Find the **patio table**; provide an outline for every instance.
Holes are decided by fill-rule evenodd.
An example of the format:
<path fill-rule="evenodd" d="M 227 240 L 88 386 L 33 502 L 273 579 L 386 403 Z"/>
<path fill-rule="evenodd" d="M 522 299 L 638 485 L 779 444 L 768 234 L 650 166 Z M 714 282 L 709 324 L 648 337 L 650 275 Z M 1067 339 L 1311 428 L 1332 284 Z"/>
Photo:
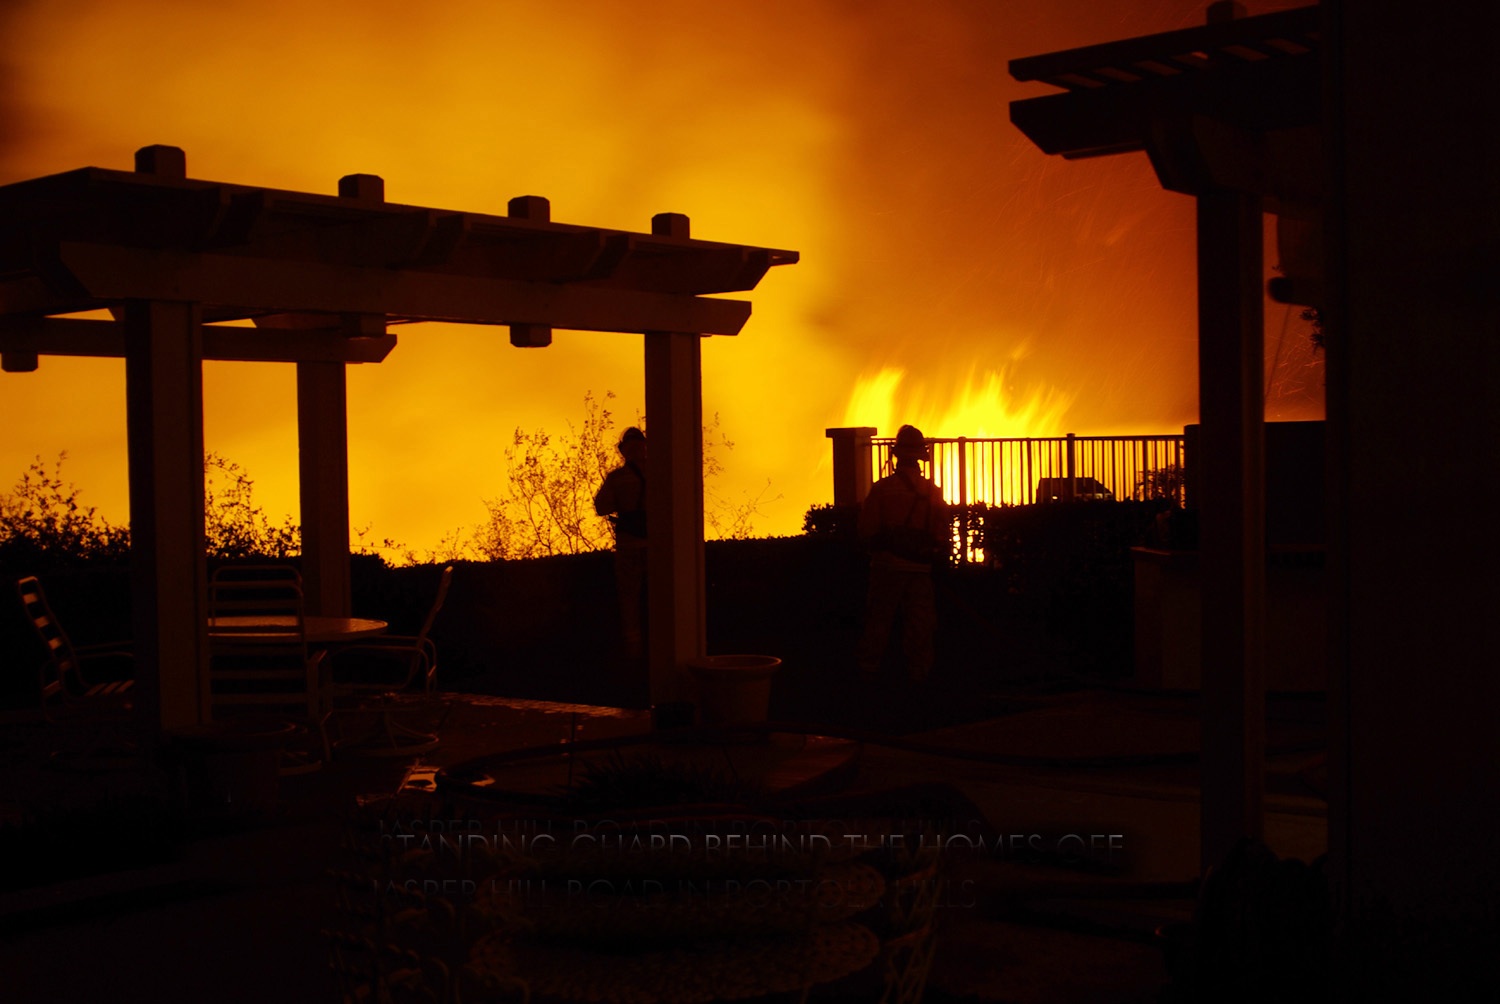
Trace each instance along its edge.
<path fill-rule="evenodd" d="M 352 617 L 306 616 L 303 620 L 303 631 L 306 642 L 313 645 L 330 645 L 359 640 L 383 634 L 388 629 L 388 623 L 382 620 Z M 211 640 L 255 641 L 262 637 L 274 637 L 295 629 L 296 619 L 290 616 L 258 615 L 229 615 L 209 619 L 209 636 Z M 255 629 L 264 627 L 264 635 L 258 635 Z"/>

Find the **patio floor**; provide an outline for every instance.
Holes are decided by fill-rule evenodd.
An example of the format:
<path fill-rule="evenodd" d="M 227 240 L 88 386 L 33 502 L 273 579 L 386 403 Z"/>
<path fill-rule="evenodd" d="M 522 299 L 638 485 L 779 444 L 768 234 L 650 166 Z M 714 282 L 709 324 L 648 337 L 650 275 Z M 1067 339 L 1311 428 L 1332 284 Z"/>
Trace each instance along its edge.
<path fill-rule="evenodd" d="M 857 771 L 844 790 L 856 793 L 914 785 L 944 785 L 1010 843 L 953 861 L 926 1001 L 1110 1004 L 1156 1000 L 1167 975 L 1152 929 L 1191 917 L 1197 862 L 1197 701 L 1194 695 L 1137 694 L 1102 688 L 921 696 L 938 704 L 962 699 L 993 714 L 891 738 L 856 726 L 896 718 L 915 698 L 907 685 L 884 684 L 856 691 L 848 680 L 852 721 L 827 731 L 861 740 Z M 331 895 L 325 870 L 335 858 L 349 811 L 359 797 L 394 793 L 414 759 L 348 758 L 315 773 L 281 778 L 278 809 L 258 826 L 188 840 L 174 860 L 0 895 L 0 958 L 11 999 L 55 1001 L 328 1001 L 336 999 L 320 929 L 331 922 Z M 416 760 L 443 767 L 499 751 L 645 733 L 651 727 L 647 712 L 450 693 L 438 714 L 443 743 Z M 1327 843 L 1325 806 L 1308 785 L 1310 763 L 1322 740 L 1319 703 L 1311 698 L 1273 700 L 1269 735 L 1267 843 L 1279 854 L 1311 861 Z M 7 791 L 0 799 L 11 810 L 124 793 L 131 783 L 116 774 L 80 775 L 39 767 L 31 753 L 35 729 L 6 726 Z M 101 846 L 122 834 L 90 834 Z"/>

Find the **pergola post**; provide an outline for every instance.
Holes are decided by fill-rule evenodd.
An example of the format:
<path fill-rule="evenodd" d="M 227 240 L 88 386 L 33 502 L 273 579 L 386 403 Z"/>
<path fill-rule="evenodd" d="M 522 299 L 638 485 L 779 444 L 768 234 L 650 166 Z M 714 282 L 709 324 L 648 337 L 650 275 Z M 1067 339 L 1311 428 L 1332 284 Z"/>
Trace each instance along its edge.
<path fill-rule="evenodd" d="M 686 693 L 685 662 L 706 653 L 702 451 L 701 334 L 652 331 L 645 333 L 645 390 L 649 448 L 647 507 L 649 515 L 647 651 L 651 702 L 658 703 L 683 699 Z M 687 216 L 665 213 L 652 218 L 652 234 L 686 238 L 690 227 Z"/>
<path fill-rule="evenodd" d="M 298 361 L 296 367 L 302 572 L 307 613 L 328 616 L 349 616 L 352 612 L 349 552 L 347 398 L 346 367 L 343 362 Z M 367 203 L 384 202 L 384 180 L 375 175 L 353 174 L 339 179 L 339 197 Z M 343 325 L 346 337 L 385 335 L 384 318 L 377 316 L 345 315 Z"/>
<path fill-rule="evenodd" d="M 550 201 L 540 196 L 518 196 L 508 201 L 507 216 L 512 218 L 541 221 L 550 221 Z M 552 329 L 549 325 L 529 324 L 513 324 L 509 326 L 511 345 L 522 348 L 537 348 L 549 346 L 552 341 Z"/>
<path fill-rule="evenodd" d="M 1204 869 L 1218 863 L 1239 838 L 1261 836 L 1264 780 L 1264 625 L 1265 597 L 1262 198 L 1273 211 L 1320 201 L 1320 94 L 1326 78 L 1320 59 L 1328 29 L 1317 5 L 1241 19 L 1242 4 L 1214 2 L 1205 25 L 1012 61 L 1015 79 L 1043 81 L 1066 92 L 1011 103 L 1011 120 L 1045 152 L 1074 158 L 1146 151 L 1164 188 L 1197 196 L 1200 434 L 1194 455 L 1193 498 L 1199 507 L 1202 575 L 1203 783 L 1200 848 Z M 1382 79 L 1400 79 L 1382 62 Z"/>
<path fill-rule="evenodd" d="M 348 616 L 352 613 L 349 554 L 350 537 L 348 507 L 347 396 L 345 364 L 337 362 L 297 362 L 296 372 L 302 571 L 306 612 L 326 616 Z"/>
<path fill-rule="evenodd" d="M 204 540 L 204 466 L 202 416 L 202 340 L 200 307 L 189 303 L 126 301 L 124 313 L 131 547 L 132 613 L 139 697 L 146 729 L 152 728 L 151 716 L 162 729 L 196 726 L 209 719 L 206 646 L 207 596 Z"/>
<path fill-rule="evenodd" d="M 1241 837 L 1261 838 L 1264 783 L 1264 637 L 1265 569 L 1263 452 L 1263 268 L 1261 199 L 1256 195 L 1220 190 L 1197 195 L 1200 434 L 1200 548 L 1202 575 L 1202 734 L 1201 869 L 1218 864 Z"/>

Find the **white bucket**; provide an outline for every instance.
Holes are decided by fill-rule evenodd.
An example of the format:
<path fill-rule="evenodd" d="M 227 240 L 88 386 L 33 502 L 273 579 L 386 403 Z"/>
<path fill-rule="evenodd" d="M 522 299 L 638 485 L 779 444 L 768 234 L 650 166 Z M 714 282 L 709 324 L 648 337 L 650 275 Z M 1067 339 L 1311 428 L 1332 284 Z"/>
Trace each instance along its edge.
<path fill-rule="evenodd" d="M 698 683 L 699 696 L 698 701 L 699 723 L 706 726 L 729 726 L 766 722 L 768 715 L 772 679 L 781 665 L 780 658 L 761 655 L 719 655 L 702 657 L 689 662 L 688 667 Z"/>

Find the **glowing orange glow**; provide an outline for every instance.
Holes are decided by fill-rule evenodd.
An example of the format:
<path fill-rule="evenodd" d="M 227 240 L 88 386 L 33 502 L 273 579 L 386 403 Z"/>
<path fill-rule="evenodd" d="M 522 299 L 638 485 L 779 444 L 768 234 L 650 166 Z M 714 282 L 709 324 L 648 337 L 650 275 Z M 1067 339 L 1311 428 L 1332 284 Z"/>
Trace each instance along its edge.
<path fill-rule="evenodd" d="M 723 456 L 722 498 L 763 497 L 757 533 L 796 533 L 807 507 L 831 497 L 825 427 L 916 423 L 935 436 L 1176 431 L 1196 416 L 1193 201 L 1161 190 L 1143 154 L 1067 163 L 1041 155 L 1006 120 L 1006 102 L 1047 90 L 1009 80 L 1005 60 L 1202 22 L 1204 0 L 1038 0 L 1031 4 L 849 4 L 840 0 L 764 0 L 756 4 L 704 5 L 693 0 L 529 0 L 421 5 L 385 0 L 310 5 L 286 0 L 82 2 L 9 5 L 0 13 L 0 184 L 89 165 L 126 169 L 136 148 L 157 142 L 185 148 L 190 177 L 328 193 L 346 173 L 380 174 L 391 202 L 500 214 L 513 195 L 545 195 L 560 222 L 645 231 L 655 212 L 687 213 L 696 237 L 800 250 L 802 264 L 773 271 L 752 295 L 755 314 L 742 335 L 704 343 L 704 404 L 736 448 Z M 628 419 L 643 407 L 641 340 L 636 336 L 559 332 L 547 350 L 512 349 L 503 329 L 424 325 L 396 328 L 400 344 L 384 363 L 349 368 L 351 523 L 420 549 L 486 518 L 482 501 L 502 486 L 501 449 L 515 427 L 560 429 L 580 419 L 584 393 L 613 391 L 615 416 Z M 70 454 L 64 472 L 108 518 L 127 518 L 123 363 L 44 356 L 38 373 L 0 375 L 9 427 L 0 442 L 0 490 L 37 455 Z M 295 394 L 291 366 L 205 364 L 205 445 L 248 470 L 269 513 L 296 512 Z M 1292 410 L 1321 409 L 1319 381 L 1281 381 Z"/>

